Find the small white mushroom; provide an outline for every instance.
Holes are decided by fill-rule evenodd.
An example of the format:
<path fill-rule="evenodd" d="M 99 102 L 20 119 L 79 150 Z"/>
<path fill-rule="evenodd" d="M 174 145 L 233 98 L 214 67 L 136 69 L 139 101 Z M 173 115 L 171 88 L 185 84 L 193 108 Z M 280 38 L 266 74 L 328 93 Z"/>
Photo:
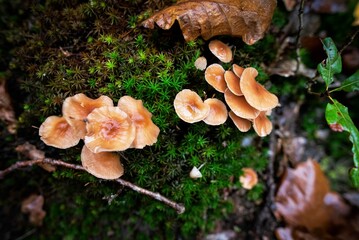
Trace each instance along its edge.
<path fill-rule="evenodd" d="M 203 163 L 199 168 L 195 167 L 193 167 L 189 175 L 190 175 L 191 178 L 195 179 L 203 177 L 202 176 L 202 172 L 201 174 L 200 170 L 204 165 L 206 163 Z"/>

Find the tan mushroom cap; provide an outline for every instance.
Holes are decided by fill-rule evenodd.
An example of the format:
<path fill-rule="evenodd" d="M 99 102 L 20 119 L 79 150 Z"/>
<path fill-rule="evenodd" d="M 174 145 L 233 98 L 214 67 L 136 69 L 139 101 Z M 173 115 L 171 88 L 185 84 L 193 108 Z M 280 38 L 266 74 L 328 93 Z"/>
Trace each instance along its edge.
<path fill-rule="evenodd" d="M 239 117 L 236 115 L 235 115 L 233 111 L 230 111 L 229 114 L 229 116 L 232 120 L 237 128 L 242 132 L 247 132 L 251 128 L 252 122 L 250 120 Z"/>
<path fill-rule="evenodd" d="M 62 149 L 70 148 L 78 144 L 80 139 L 74 129 L 69 124 L 64 117 L 50 116 L 42 123 L 39 129 L 39 135 L 41 136 L 41 140 L 47 145 Z"/>
<path fill-rule="evenodd" d="M 232 69 L 236 76 L 240 78 L 244 70 L 244 68 L 236 64 L 233 64 L 232 67 Z"/>
<path fill-rule="evenodd" d="M 227 85 L 225 81 L 224 76 L 225 71 L 223 67 L 219 64 L 210 64 L 212 65 L 208 66 L 205 72 L 205 80 L 213 87 L 218 91 L 223 93 L 227 87 Z"/>
<path fill-rule="evenodd" d="M 184 89 L 177 94 L 174 101 L 174 107 L 177 114 L 183 121 L 190 123 L 198 122 L 201 121 L 208 116 L 210 110 L 210 106 L 207 104 L 205 104 L 197 93 L 188 89 Z"/>
<path fill-rule="evenodd" d="M 245 96 L 237 96 L 232 93 L 229 89 L 226 89 L 225 94 L 224 92 L 225 100 L 231 110 L 239 117 L 247 119 L 253 119 L 257 117 L 259 115 L 260 111 L 256 109 L 249 105 L 244 97 Z"/>
<path fill-rule="evenodd" d="M 240 82 L 240 87 L 248 103 L 253 107 L 261 111 L 266 111 L 278 106 L 278 100 L 277 96 L 271 93 L 255 80 L 255 79 L 259 72 L 254 68 L 250 67 L 243 70 Z"/>
<path fill-rule="evenodd" d="M 124 96 L 119 99 L 118 107 L 126 113 L 127 113 L 130 118 L 136 129 L 136 135 L 133 142 L 132 141 L 131 147 L 141 149 L 147 145 L 152 145 L 157 142 L 157 140 L 160 130 L 151 120 L 152 115 L 143 105 L 142 100 L 137 100 L 129 96 Z"/>
<path fill-rule="evenodd" d="M 62 112 L 64 116 L 68 122 L 78 133 L 79 137 L 83 139 L 86 134 L 86 125 L 85 120 L 88 114 L 92 112 L 96 108 L 104 106 L 113 106 L 113 100 L 106 96 L 101 96 L 96 99 L 91 99 L 84 94 L 80 93 L 70 97 L 66 98 L 63 104 L 62 108 Z"/>
<path fill-rule="evenodd" d="M 206 69 L 207 65 L 207 59 L 205 57 L 201 56 L 202 57 L 197 58 L 195 62 L 194 63 L 194 64 L 197 70 L 198 69 L 202 71 Z"/>
<path fill-rule="evenodd" d="M 261 112 L 258 117 L 253 120 L 253 127 L 255 131 L 260 137 L 264 137 L 270 134 L 272 130 L 273 126 L 271 121 L 267 117 L 265 112 Z"/>
<path fill-rule="evenodd" d="M 243 188 L 250 190 L 251 189 L 258 183 L 258 177 L 256 172 L 251 168 L 244 168 L 242 169 L 243 173 L 239 178 L 239 180 Z"/>
<path fill-rule="evenodd" d="M 96 108 L 87 116 L 86 124 L 87 134 L 84 140 L 86 145 L 92 152 L 97 153 L 105 151 L 121 151 L 125 150 L 130 147 L 135 137 L 136 133 L 136 129 L 134 125 L 129 117 L 124 111 L 117 107 L 108 107 L 104 107 Z"/>
<path fill-rule="evenodd" d="M 233 58 L 233 54 L 231 48 L 226 44 L 218 40 L 212 40 L 209 44 L 209 48 L 212 53 L 221 61 L 225 63 L 231 62 Z"/>
<path fill-rule="evenodd" d="M 210 106 L 210 110 L 208 116 L 203 120 L 206 124 L 211 125 L 218 125 L 222 124 L 227 120 L 228 116 L 228 112 L 226 106 L 221 100 L 214 98 L 209 98 L 204 101 L 204 103 L 209 105 Z"/>
<path fill-rule="evenodd" d="M 116 179 L 120 177 L 124 174 L 124 169 L 120 161 L 120 158 L 118 154 L 110 152 L 106 152 L 94 153 L 91 151 L 84 145 L 82 149 L 81 155 L 81 159 L 82 165 L 86 170 L 88 172 L 96 177 L 103 179 Z"/>
<path fill-rule="evenodd" d="M 240 88 L 240 78 L 237 76 L 236 76 L 234 72 L 229 70 L 230 71 L 225 71 L 224 76 L 225 82 L 226 82 L 228 87 L 232 93 L 238 96 L 242 96 L 243 94 Z"/>

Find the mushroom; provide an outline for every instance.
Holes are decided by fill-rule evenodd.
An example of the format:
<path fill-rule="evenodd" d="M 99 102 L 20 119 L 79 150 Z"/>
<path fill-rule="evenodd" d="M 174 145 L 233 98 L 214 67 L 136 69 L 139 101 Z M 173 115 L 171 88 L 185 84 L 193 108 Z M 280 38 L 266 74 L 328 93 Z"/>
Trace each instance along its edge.
<path fill-rule="evenodd" d="M 244 68 L 236 64 L 233 64 L 232 67 L 232 69 L 236 76 L 240 78 L 244 70 Z"/>
<path fill-rule="evenodd" d="M 80 140 L 74 128 L 71 126 L 69 124 L 64 117 L 50 116 L 42 123 L 39 129 L 39 135 L 42 141 L 47 145 L 62 149 L 70 148 L 71 147 L 77 145 Z"/>
<path fill-rule="evenodd" d="M 188 89 L 184 89 L 177 94 L 174 101 L 174 107 L 177 114 L 183 121 L 190 123 L 198 122 L 201 121 L 208 116 L 210 110 L 210 106 L 209 105 L 204 103 L 198 94 Z"/>
<path fill-rule="evenodd" d="M 110 107 L 106 106 L 104 107 L 96 108 L 87 116 L 86 123 L 86 127 L 87 133 L 84 140 L 86 145 L 92 152 L 96 153 L 106 151 L 122 151 L 130 147 L 135 137 L 136 133 L 136 128 L 129 117 L 124 111 L 117 107 Z"/>
<path fill-rule="evenodd" d="M 207 64 L 207 59 L 205 57 L 201 56 L 202 57 L 197 58 L 195 62 L 194 63 L 194 64 L 196 68 L 197 69 L 203 71 L 205 68 L 206 70 Z"/>
<path fill-rule="evenodd" d="M 232 120 L 237 128 L 242 132 L 246 132 L 250 129 L 252 124 L 250 120 L 239 117 L 232 111 L 230 111 L 229 114 L 229 116 Z"/>
<path fill-rule="evenodd" d="M 204 101 L 204 103 L 209 105 L 210 106 L 210 110 L 208 116 L 204 119 L 203 120 L 206 124 L 211 125 L 218 125 L 222 124 L 227 120 L 228 116 L 228 112 L 226 107 L 224 103 L 218 99 L 214 98 L 209 98 Z"/>
<path fill-rule="evenodd" d="M 189 175 L 190 175 L 190 177 L 194 179 L 201 178 L 202 176 L 202 174 L 197 167 L 193 167 Z"/>
<path fill-rule="evenodd" d="M 141 149 L 148 145 L 152 145 L 157 142 L 157 138 L 159 134 L 160 130 L 151 120 L 152 115 L 143 105 L 142 100 L 137 100 L 129 96 L 124 96 L 119 99 L 118 107 L 126 113 L 130 118 L 136 129 L 136 135 L 133 142 L 132 141 L 131 147 Z"/>
<path fill-rule="evenodd" d="M 224 77 L 225 70 L 224 69 L 220 64 L 210 64 L 212 65 L 208 66 L 205 72 L 205 80 L 213 87 L 218 91 L 223 93 L 227 87 Z"/>
<path fill-rule="evenodd" d="M 232 71 L 225 71 L 224 76 L 225 82 L 226 82 L 228 87 L 232 93 L 238 96 L 242 96 L 243 94 L 240 88 L 240 78 Z"/>
<path fill-rule="evenodd" d="M 254 108 L 248 104 L 244 96 L 237 96 L 235 95 L 227 88 L 224 94 L 226 103 L 227 103 L 231 110 L 239 117 L 247 119 L 253 119 L 257 117 L 259 115 L 260 111 Z"/>
<path fill-rule="evenodd" d="M 218 40 L 212 40 L 209 44 L 209 48 L 212 53 L 221 61 L 225 63 L 232 61 L 233 56 L 231 48 L 226 44 Z"/>
<path fill-rule="evenodd" d="M 270 134 L 273 128 L 272 123 L 267 117 L 265 112 L 260 112 L 260 113 L 253 121 L 253 127 L 255 131 L 260 137 L 264 137 Z"/>
<path fill-rule="evenodd" d="M 113 101 L 109 97 L 105 96 L 101 96 L 96 99 L 92 99 L 81 93 L 80 93 L 70 97 L 66 98 L 63 104 L 62 108 L 62 112 L 64 116 L 68 122 L 76 131 L 82 140 L 86 134 L 86 125 L 85 120 L 88 114 L 92 112 L 96 108 L 104 106 L 113 106 Z"/>
<path fill-rule="evenodd" d="M 244 168 L 242 169 L 243 173 L 239 178 L 240 184 L 241 182 L 242 187 L 248 190 L 252 189 L 258 182 L 258 177 L 256 172 L 251 168 Z"/>
<path fill-rule="evenodd" d="M 91 151 L 84 145 L 82 149 L 81 155 L 81 159 L 82 165 L 89 173 L 99 178 L 106 179 L 115 179 L 121 177 L 124 173 L 124 169 L 121 164 L 119 155 L 115 153 L 110 152 L 106 152 L 94 153 Z"/>
<path fill-rule="evenodd" d="M 271 93 L 255 80 L 255 78 L 258 74 L 258 72 L 255 68 L 249 67 L 250 68 L 245 68 L 241 76 L 240 83 L 240 87 L 242 91 L 247 102 L 253 107 L 261 111 L 266 111 L 278 106 L 278 99 L 275 95 Z"/>
<path fill-rule="evenodd" d="M 206 164 L 204 163 L 202 164 L 198 167 L 198 168 L 194 166 L 191 171 L 189 175 L 192 179 L 195 179 L 203 177 L 202 176 L 202 172 L 201 174 L 200 169 Z"/>

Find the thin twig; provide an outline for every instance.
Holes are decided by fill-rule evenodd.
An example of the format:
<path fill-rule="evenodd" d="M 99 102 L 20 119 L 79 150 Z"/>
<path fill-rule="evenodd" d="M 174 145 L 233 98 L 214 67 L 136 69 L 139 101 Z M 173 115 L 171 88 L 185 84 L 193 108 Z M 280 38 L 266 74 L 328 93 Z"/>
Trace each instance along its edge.
<path fill-rule="evenodd" d="M 300 49 L 301 45 L 300 41 L 301 35 L 303 28 L 303 20 L 304 8 L 305 0 L 301 0 L 299 8 L 298 13 L 299 26 L 296 39 L 296 53 L 297 57 L 296 60 L 297 64 L 295 73 L 297 74 L 298 70 L 299 70 L 300 62 Z"/>
<path fill-rule="evenodd" d="M 58 160 L 48 158 L 40 159 L 17 162 L 9 167 L 1 171 L 0 172 L 0 180 L 6 175 L 18 169 L 35 165 L 46 163 L 51 165 L 64 167 L 77 170 L 86 171 L 85 168 L 80 165 L 71 164 Z M 185 207 L 181 204 L 179 204 L 165 197 L 158 193 L 156 193 L 140 187 L 134 184 L 119 178 L 114 180 L 124 186 L 128 187 L 137 192 L 151 197 L 175 209 L 179 215 L 185 211 Z"/>
<path fill-rule="evenodd" d="M 160 194 L 159 193 L 155 193 L 146 189 L 139 187 L 130 182 L 124 180 L 120 178 L 114 180 L 124 186 L 128 187 L 137 192 L 151 197 L 159 201 L 164 203 L 169 206 L 175 209 L 176 209 L 178 214 L 182 214 L 185 210 L 185 207 L 181 204 L 179 204 L 170 200 L 169 199 L 164 197 Z"/>
<path fill-rule="evenodd" d="M 349 43 L 347 43 L 343 46 L 339 52 L 340 56 L 344 50 L 350 45 L 351 45 L 351 44 L 354 40 L 356 36 L 359 32 L 359 29 L 355 31 L 351 36 L 348 42 Z"/>

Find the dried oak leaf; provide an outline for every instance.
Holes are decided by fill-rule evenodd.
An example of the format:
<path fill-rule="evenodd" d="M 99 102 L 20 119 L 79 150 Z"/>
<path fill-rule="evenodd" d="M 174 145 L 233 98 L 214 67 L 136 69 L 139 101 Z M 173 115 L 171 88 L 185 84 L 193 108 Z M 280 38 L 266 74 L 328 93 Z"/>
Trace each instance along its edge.
<path fill-rule="evenodd" d="M 155 23 L 163 29 L 168 30 L 174 23 L 177 19 L 185 40 L 190 41 L 195 39 L 200 35 L 206 40 L 218 35 L 230 35 L 236 37 L 242 36 L 243 41 L 250 46 L 263 37 L 265 32 L 270 24 L 276 5 L 277 0 L 190 0 L 177 2 L 175 5 L 165 8 L 141 23 L 145 27 L 153 30 Z"/>

